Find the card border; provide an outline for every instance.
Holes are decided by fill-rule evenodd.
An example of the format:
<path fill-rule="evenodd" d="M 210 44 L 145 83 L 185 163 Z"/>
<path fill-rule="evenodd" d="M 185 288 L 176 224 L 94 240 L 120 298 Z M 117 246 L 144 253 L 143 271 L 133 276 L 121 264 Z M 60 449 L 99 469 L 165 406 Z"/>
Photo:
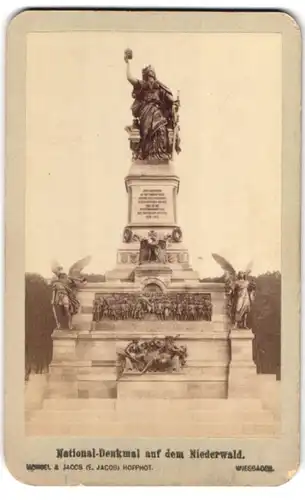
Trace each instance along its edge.
<path fill-rule="evenodd" d="M 283 76 L 282 83 L 283 94 L 282 163 L 282 305 L 282 379 L 281 383 L 282 405 L 282 437 L 280 441 L 280 450 L 285 450 L 285 456 L 282 461 L 282 469 L 275 484 L 281 484 L 292 477 L 299 465 L 299 436 L 300 414 L 299 392 L 300 372 L 300 278 L 301 240 L 300 235 L 301 213 L 301 57 L 301 34 L 299 24 L 289 15 L 282 12 L 245 12 L 161 11 L 55 10 L 24 10 L 11 20 L 7 28 L 6 53 L 6 119 L 5 246 L 5 455 L 7 467 L 15 477 L 32 485 L 35 477 L 29 475 L 22 469 L 29 443 L 35 448 L 35 439 L 24 437 L 23 409 L 24 405 L 24 390 L 18 384 L 23 373 L 24 353 L 24 312 L 25 228 L 24 212 L 25 202 L 25 134 L 26 88 L 25 82 L 26 66 L 26 35 L 33 32 L 100 30 L 141 31 L 216 33 L 226 32 L 231 33 L 251 32 L 264 33 L 279 33 L 282 37 Z M 274 484 L 270 476 L 250 477 L 246 474 L 235 478 L 228 484 Z M 166 473 L 142 483 L 135 481 L 121 482 L 120 478 L 102 484 L 174 484 L 172 479 L 167 480 Z M 211 483 L 207 483 L 188 475 L 175 484 L 226 484 L 214 478 Z M 249 447 L 249 440 L 239 440 L 239 446 L 246 442 L 245 447 Z M 51 484 L 46 477 L 44 484 Z"/>

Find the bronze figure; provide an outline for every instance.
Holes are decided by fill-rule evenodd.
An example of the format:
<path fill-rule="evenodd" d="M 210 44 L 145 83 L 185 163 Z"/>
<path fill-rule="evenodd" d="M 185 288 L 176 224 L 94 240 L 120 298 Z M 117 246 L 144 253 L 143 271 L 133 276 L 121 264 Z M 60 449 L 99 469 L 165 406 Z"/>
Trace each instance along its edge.
<path fill-rule="evenodd" d="M 79 312 L 80 304 L 76 296 L 78 287 L 86 284 L 86 279 L 81 276 L 81 270 L 90 263 L 91 257 L 88 256 L 78 261 L 70 267 L 68 274 L 64 272 L 62 266 L 54 261 L 52 264 L 52 271 L 55 275 L 51 282 L 53 290 L 52 299 L 52 306 L 57 328 L 64 328 L 58 316 L 58 312 L 59 312 L 68 319 L 68 329 L 72 329 L 72 317 Z"/>
<path fill-rule="evenodd" d="M 141 375 L 147 372 L 171 372 L 176 373 L 181 371 L 186 362 L 187 354 L 187 350 L 185 346 L 177 346 L 175 342 L 177 337 L 166 336 L 163 340 L 155 337 L 147 341 L 132 340 L 124 349 L 118 349 L 117 353 L 118 359 L 118 375 L 120 376 L 124 373 L 133 373 Z"/>
<path fill-rule="evenodd" d="M 231 264 L 225 259 L 217 254 L 211 254 L 215 260 L 222 268 L 225 272 L 226 278 L 226 290 L 228 314 L 232 324 L 233 328 L 248 329 L 248 319 L 255 296 L 255 285 L 254 281 L 249 279 L 249 276 L 251 272 L 252 263 L 249 263 L 245 271 L 236 272 Z"/>
<path fill-rule="evenodd" d="M 179 122 L 178 112 L 180 105 L 179 95 L 175 100 L 171 91 L 157 79 L 155 69 L 150 65 L 142 69 L 142 78 L 139 79 L 132 76 L 130 68 L 130 61 L 133 57 L 131 49 L 126 49 L 124 56 L 126 67 L 126 73 L 127 79 L 133 87 L 132 96 L 134 100 L 131 108 L 134 119 L 132 127 L 126 127 L 127 132 L 130 134 L 130 141 L 134 159 L 156 162 L 165 162 L 173 158 L 174 151 L 181 152 L 178 120 Z M 139 140 L 132 141 L 132 136 L 139 134 Z"/>

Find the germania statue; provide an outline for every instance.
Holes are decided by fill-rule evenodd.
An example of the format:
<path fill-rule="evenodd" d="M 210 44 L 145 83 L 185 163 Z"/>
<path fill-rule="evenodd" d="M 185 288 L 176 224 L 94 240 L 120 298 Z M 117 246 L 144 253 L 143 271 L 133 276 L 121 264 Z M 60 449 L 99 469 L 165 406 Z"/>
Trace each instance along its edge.
<path fill-rule="evenodd" d="M 180 148 L 179 127 L 178 123 L 179 119 L 178 112 L 180 105 L 179 95 L 175 100 L 171 91 L 156 78 L 156 73 L 153 67 L 149 65 L 142 70 L 142 79 L 138 79 L 132 76 L 130 69 L 130 61 L 133 57 L 131 49 L 125 49 L 124 59 L 126 63 L 126 73 L 127 79 L 133 87 L 132 96 L 134 100 L 131 108 L 134 119 L 132 127 L 125 127 L 130 136 L 130 142 L 134 159 L 163 162 L 172 159 L 174 152 L 179 153 L 181 149 Z"/>

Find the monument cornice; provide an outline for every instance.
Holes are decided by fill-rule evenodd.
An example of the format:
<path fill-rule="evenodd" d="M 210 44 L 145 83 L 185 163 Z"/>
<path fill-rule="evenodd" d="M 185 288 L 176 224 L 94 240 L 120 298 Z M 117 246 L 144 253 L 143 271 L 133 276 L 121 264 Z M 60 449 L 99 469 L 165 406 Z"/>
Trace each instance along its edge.
<path fill-rule="evenodd" d="M 129 185 L 134 181 L 150 181 L 155 182 L 161 181 L 174 182 L 172 183 L 176 185 L 177 190 L 177 194 L 179 193 L 180 179 L 177 175 L 173 174 L 155 174 L 151 173 L 147 174 L 138 174 L 134 173 L 132 174 L 128 174 L 125 178 L 125 186 L 127 193 L 128 191 Z"/>

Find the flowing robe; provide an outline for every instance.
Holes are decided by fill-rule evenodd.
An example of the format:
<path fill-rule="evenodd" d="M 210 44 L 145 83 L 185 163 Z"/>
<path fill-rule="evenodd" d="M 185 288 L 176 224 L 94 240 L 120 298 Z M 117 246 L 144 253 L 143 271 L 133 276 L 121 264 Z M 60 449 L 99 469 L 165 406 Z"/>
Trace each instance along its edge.
<path fill-rule="evenodd" d="M 53 293 L 52 304 L 56 306 L 63 306 L 68 309 L 71 315 L 75 315 L 79 310 L 80 304 L 75 295 L 76 285 L 73 279 L 69 278 L 61 279 L 57 278 L 52 281 Z"/>
<path fill-rule="evenodd" d="M 238 280 L 235 285 L 235 321 L 238 323 L 243 322 L 244 316 L 250 312 L 251 304 L 249 289 L 249 280 Z"/>
<path fill-rule="evenodd" d="M 147 82 L 141 80 L 137 80 L 133 87 L 132 97 L 135 99 L 132 108 L 133 116 L 138 119 L 140 131 L 140 142 L 138 155 L 139 159 L 160 160 L 168 160 L 171 156 L 171 145 L 169 140 L 167 126 L 173 127 L 173 114 L 172 109 L 174 100 L 171 91 L 160 82 L 155 81 L 151 87 Z M 179 142 L 177 139 L 176 144 L 176 151 L 180 152 Z"/>

